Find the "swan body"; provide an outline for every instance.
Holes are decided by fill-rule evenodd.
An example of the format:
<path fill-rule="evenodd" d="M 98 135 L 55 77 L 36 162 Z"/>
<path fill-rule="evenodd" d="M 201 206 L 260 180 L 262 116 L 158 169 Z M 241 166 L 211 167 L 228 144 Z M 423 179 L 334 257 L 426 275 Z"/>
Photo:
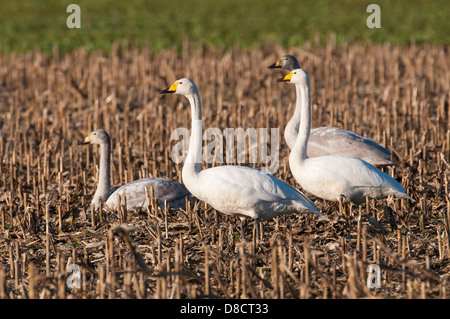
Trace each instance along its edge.
<path fill-rule="evenodd" d="M 387 197 L 390 195 L 399 198 L 411 198 L 405 194 L 405 189 L 389 175 L 377 169 L 372 165 L 360 159 L 346 156 L 323 156 L 319 157 L 309 158 L 300 166 L 294 159 L 289 161 L 292 173 L 303 189 L 316 196 L 329 201 L 339 201 L 339 197 L 343 196 L 345 201 L 354 203 L 359 205 L 366 201 L 366 195 L 370 198 L 378 199 Z"/>
<path fill-rule="evenodd" d="M 297 181 L 307 192 L 324 199 L 337 202 L 342 195 L 345 201 L 360 204 L 365 202 L 366 196 L 376 199 L 391 196 L 399 198 L 413 199 L 406 194 L 405 189 L 392 177 L 362 159 L 346 156 L 333 156 L 309 157 L 307 153 L 309 146 L 308 140 L 310 135 L 311 118 L 310 89 L 309 75 L 302 69 L 295 69 L 279 81 L 294 83 L 296 87 L 297 97 L 297 103 L 300 107 L 301 112 L 298 135 L 289 157 L 289 163 L 291 171 Z"/>
<path fill-rule="evenodd" d="M 158 203 L 162 208 L 164 205 L 164 201 L 167 201 L 168 205 L 173 208 L 186 208 L 186 196 L 188 196 L 189 201 L 192 202 L 192 197 L 190 193 L 182 183 L 178 183 L 164 178 L 143 178 L 145 179 L 136 180 L 121 186 L 112 192 L 106 201 L 106 205 L 112 209 L 117 209 L 120 196 L 121 203 L 123 194 L 125 194 L 126 199 L 127 209 L 136 208 L 140 208 L 145 209 L 148 205 L 145 192 L 146 187 L 148 190 L 149 195 L 153 186 L 154 197 L 158 199 Z"/>
<path fill-rule="evenodd" d="M 219 211 L 228 215 L 235 215 L 242 218 L 249 218 L 263 220 L 268 220 L 280 215 L 296 212 L 305 212 L 309 211 L 320 214 L 314 207 L 314 203 L 296 189 L 287 184 L 264 172 L 244 166 L 220 166 L 201 171 L 195 182 L 183 180 L 187 187 L 193 194 L 197 194 L 198 198 L 206 202 Z"/>
<path fill-rule="evenodd" d="M 313 157 L 332 155 L 339 155 L 355 157 L 362 159 L 371 164 L 379 167 L 397 165 L 390 160 L 391 153 L 383 147 L 369 138 L 363 136 L 353 131 L 336 127 L 320 127 L 311 129 L 308 145 L 308 156 Z M 298 134 L 300 119 L 300 106 L 296 104 L 296 108 L 293 116 L 286 126 L 284 133 L 285 140 L 288 146 L 292 151 Z M 267 68 L 281 68 L 290 70 L 301 69 L 300 65 L 295 57 L 291 55 L 285 55 L 276 62 Z"/>
<path fill-rule="evenodd" d="M 184 78 L 174 82 L 171 86 L 159 93 L 173 93 L 185 96 L 190 101 L 192 120 L 192 129 L 188 153 L 182 171 L 183 182 L 189 191 L 197 198 L 209 204 L 218 211 L 225 214 L 238 216 L 241 220 L 241 227 L 245 218 L 252 218 L 256 221 L 269 219 L 283 214 L 294 213 L 313 213 L 321 215 L 312 202 L 302 193 L 290 185 L 262 171 L 242 166 L 221 166 L 201 170 L 202 129 L 200 96 L 196 84 L 190 78 Z"/>
<path fill-rule="evenodd" d="M 164 178 L 146 178 L 130 182 L 117 188 L 111 194 L 110 189 L 111 185 L 110 178 L 110 138 L 108 133 L 103 128 L 90 133 L 81 144 L 96 144 L 100 145 L 100 155 L 99 182 L 95 193 L 91 202 L 97 210 L 99 206 L 99 201 L 101 196 L 104 205 L 111 209 L 118 209 L 119 197 L 121 203 L 123 196 L 125 196 L 127 209 L 138 208 L 147 208 L 147 198 L 146 187 L 149 195 L 153 186 L 154 197 L 158 199 L 158 205 L 163 206 L 165 200 L 173 208 L 185 208 L 186 202 L 186 196 L 193 201 L 191 194 L 182 183 L 178 183 Z"/>

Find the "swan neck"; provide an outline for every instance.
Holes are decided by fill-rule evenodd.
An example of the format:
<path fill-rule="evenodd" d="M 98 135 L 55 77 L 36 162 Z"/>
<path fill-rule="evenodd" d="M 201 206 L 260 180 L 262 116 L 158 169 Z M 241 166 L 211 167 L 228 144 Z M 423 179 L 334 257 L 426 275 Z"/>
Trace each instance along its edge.
<path fill-rule="evenodd" d="M 310 91 L 309 82 L 302 84 L 296 84 L 297 104 L 297 108 L 300 108 L 299 117 L 299 129 L 297 137 L 292 152 L 297 159 L 295 160 L 300 161 L 307 159 L 307 145 L 310 133 L 311 127 L 311 114 L 310 95 Z"/>
<path fill-rule="evenodd" d="M 192 125 L 190 137 L 189 148 L 187 156 L 185 163 L 183 167 L 183 177 L 186 174 L 190 175 L 194 175 L 198 174 L 201 170 L 202 148 L 202 125 L 201 102 L 198 93 L 196 93 L 191 95 L 187 96 L 191 106 Z"/>
<path fill-rule="evenodd" d="M 286 142 L 291 150 L 293 149 L 296 139 L 297 139 L 299 126 L 301 115 L 301 101 L 299 97 L 302 95 L 299 91 L 299 87 L 295 86 L 296 90 L 296 103 L 293 116 L 292 116 L 290 120 L 286 126 L 284 133 Z"/>
<path fill-rule="evenodd" d="M 297 125 L 297 127 L 300 123 L 302 107 L 302 102 L 301 98 L 302 96 L 302 92 L 300 86 L 296 85 L 295 84 L 296 94 L 296 104 L 293 117 L 292 119 Z"/>
<path fill-rule="evenodd" d="M 100 155 L 99 176 L 97 189 L 92 202 L 94 203 L 97 209 L 99 202 L 99 197 L 102 197 L 102 202 L 106 202 L 109 195 L 110 189 L 110 150 L 111 146 L 109 141 L 108 143 L 104 143 L 100 145 Z"/>

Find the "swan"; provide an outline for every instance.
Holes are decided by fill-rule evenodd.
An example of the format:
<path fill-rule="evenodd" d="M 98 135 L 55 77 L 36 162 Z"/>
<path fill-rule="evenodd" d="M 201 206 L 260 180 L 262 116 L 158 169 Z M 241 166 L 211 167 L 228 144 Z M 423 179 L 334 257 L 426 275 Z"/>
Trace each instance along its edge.
<path fill-rule="evenodd" d="M 311 129 L 310 136 L 308 143 L 308 156 L 313 157 L 329 155 L 340 155 L 360 158 L 373 165 L 379 167 L 397 165 L 389 159 L 391 154 L 388 150 L 383 147 L 372 140 L 353 131 L 336 127 L 319 127 Z M 300 107 L 297 103 L 293 116 L 286 127 L 284 133 L 286 143 L 291 150 L 294 146 L 298 131 L 298 127 L 300 122 Z M 291 70 L 302 68 L 294 55 L 285 55 L 279 59 L 276 63 L 268 66 L 268 68 L 281 68 Z"/>
<path fill-rule="evenodd" d="M 295 57 L 296 56 L 290 55 L 289 54 L 283 56 L 276 62 L 268 66 L 268 68 L 281 68 L 290 70 L 297 69 L 301 68 L 301 67 L 298 61 Z"/>
<path fill-rule="evenodd" d="M 117 188 L 110 194 L 111 183 L 110 170 L 110 155 L 111 143 L 109 134 L 103 129 L 98 129 L 90 133 L 80 144 L 96 144 L 100 146 L 99 182 L 95 193 L 91 202 L 97 210 L 99 206 L 99 198 L 101 197 L 104 204 L 109 208 L 114 210 L 118 209 L 119 200 L 122 201 L 123 194 L 125 194 L 127 209 L 138 208 L 146 208 L 147 204 L 146 187 L 150 193 L 152 186 L 154 193 L 154 197 L 158 199 L 158 203 L 162 208 L 166 200 L 169 206 L 176 209 L 185 208 L 186 204 L 186 195 L 191 202 L 193 199 L 190 193 L 182 183 L 178 183 L 164 178 L 145 178 L 130 182 Z"/>
<path fill-rule="evenodd" d="M 192 120 L 192 129 L 187 156 L 182 171 L 182 180 L 188 190 L 197 198 L 207 203 L 223 214 L 238 216 L 241 221 L 241 239 L 244 239 L 244 223 L 247 218 L 251 218 L 255 221 L 256 231 L 255 237 L 259 241 L 259 220 L 267 220 L 283 214 L 296 213 L 314 213 L 320 216 L 322 215 L 314 206 L 313 202 L 297 189 L 265 172 L 253 168 L 242 166 L 219 166 L 202 170 L 201 166 L 202 140 L 202 123 L 201 102 L 197 85 L 189 78 L 184 78 L 176 81 L 168 88 L 160 91 L 161 94 L 166 93 L 178 94 L 186 97 L 190 103 Z"/>
<path fill-rule="evenodd" d="M 342 195 L 344 201 L 359 204 L 365 203 L 366 196 L 375 199 L 385 198 L 389 196 L 413 200 L 406 192 L 404 188 L 392 177 L 365 161 L 354 157 L 333 155 L 316 157 L 311 157 L 307 155 L 308 140 L 310 135 L 311 121 L 310 86 L 310 81 L 308 73 L 302 69 L 295 69 L 278 81 L 296 84 L 297 104 L 300 108 L 300 122 L 298 135 L 289 157 L 289 163 L 291 171 L 294 177 L 304 190 L 320 198 L 331 201 L 338 201 Z"/>

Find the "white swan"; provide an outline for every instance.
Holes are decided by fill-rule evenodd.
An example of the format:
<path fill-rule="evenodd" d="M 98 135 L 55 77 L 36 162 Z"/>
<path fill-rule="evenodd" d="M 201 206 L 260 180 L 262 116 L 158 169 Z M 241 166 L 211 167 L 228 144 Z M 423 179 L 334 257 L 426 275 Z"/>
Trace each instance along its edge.
<path fill-rule="evenodd" d="M 239 166 L 220 166 L 202 170 L 201 165 L 202 139 L 202 122 L 201 103 L 198 88 L 190 78 L 184 78 L 174 82 L 169 88 L 160 91 L 160 93 L 173 93 L 185 96 L 190 101 L 192 121 L 192 129 L 187 156 L 182 171 L 182 179 L 188 190 L 197 198 L 209 204 L 218 211 L 225 214 L 238 216 L 241 220 L 241 238 L 244 238 L 243 224 L 246 218 L 254 218 L 256 225 L 256 237 L 259 241 L 259 221 L 269 219 L 283 214 L 294 213 L 314 213 L 321 215 L 312 202 L 302 193 L 290 185 L 266 173 L 249 167 Z"/>
<path fill-rule="evenodd" d="M 308 138 L 310 134 L 311 118 L 310 89 L 310 81 L 307 72 L 302 69 L 295 69 L 278 81 L 294 83 L 296 87 L 297 97 L 297 105 L 301 105 L 299 132 L 293 148 L 289 157 L 289 163 L 292 174 L 304 190 L 320 198 L 331 201 L 338 201 L 342 195 L 345 201 L 360 204 L 365 202 L 367 196 L 375 199 L 391 196 L 413 200 L 406 193 L 405 189 L 393 178 L 365 161 L 355 157 L 335 156 L 307 157 Z"/>
<path fill-rule="evenodd" d="M 397 165 L 389 159 L 391 154 L 388 150 L 383 147 L 372 140 L 353 131 L 336 127 L 319 127 L 311 129 L 310 136 L 308 143 L 308 156 L 313 157 L 331 155 L 340 155 L 360 158 L 373 165 L 379 167 Z M 285 128 L 284 135 L 288 147 L 292 150 L 297 136 L 300 119 L 300 107 L 297 103 L 293 116 Z M 291 55 L 285 55 L 276 62 L 267 68 L 281 68 L 291 70 L 301 68 L 299 63 L 295 57 Z"/>
<path fill-rule="evenodd" d="M 138 208 L 146 208 L 148 204 L 147 202 L 146 189 L 147 187 L 149 194 L 153 186 L 154 197 L 158 199 L 158 204 L 163 207 L 165 199 L 171 208 L 185 208 L 186 204 L 185 196 L 188 196 L 189 200 L 193 200 L 191 194 L 182 183 L 178 183 L 164 178 L 145 178 L 128 183 L 119 187 L 110 193 L 111 182 L 110 171 L 110 154 L 111 144 L 109 134 L 103 129 L 98 129 L 90 133 L 80 144 L 96 144 L 100 145 L 99 182 L 95 193 L 91 202 L 95 207 L 96 210 L 99 206 L 99 198 L 101 197 L 104 204 L 111 209 L 118 209 L 119 198 L 121 203 L 123 194 L 125 194 L 127 209 Z"/>

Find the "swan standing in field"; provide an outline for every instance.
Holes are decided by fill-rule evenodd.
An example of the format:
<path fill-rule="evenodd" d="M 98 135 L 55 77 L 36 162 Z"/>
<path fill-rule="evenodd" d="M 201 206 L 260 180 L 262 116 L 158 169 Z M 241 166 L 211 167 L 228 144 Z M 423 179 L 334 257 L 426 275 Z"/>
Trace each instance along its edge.
<path fill-rule="evenodd" d="M 238 216 L 241 220 L 241 238 L 244 239 L 244 222 L 247 217 L 255 220 L 256 237 L 259 241 L 259 221 L 270 219 L 283 214 L 294 213 L 313 213 L 321 215 L 312 202 L 302 193 L 290 185 L 270 175 L 259 170 L 243 166 L 220 166 L 202 170 L 201 166 L 202 142 L 202 122 L 201 103 L 198 88 L 190 78 L 184 78 L 174 82 L 169 88 L 160 91 L 160 93 L 173 93 L 185 96 L 189 101 L 191 107 L 192 127 L 188 153 L 182 171 L 182 179 L 188 190 L 197 198 L 209 204 L 218 211 L 225 214 Z"/>
<path fill-rule="evenodd" d="M 291 151 L 289 158 L 289 163 L 292 174 L 304 190 L 320 198 L 331 201 L 338 201 L 342 195 L 345 201 L 360 204 L 365 203 L 366 197 L 377 199 L 391 196 L 413 200 L 395 179 L 365 161 L 358 158 L 345 156 L 329 156 L 311 157 L 307 155 L 308 140 L 310 135 L 311 121 L 310 86 L 309 74 L 302 69 L 295 69 L 278 81 L 287 82 L 295 84 L 297 95 L 297 103 L 301 110 L 298 136 Z"/>
<path fill-rule="evenodd" d="M 96 210 L 99 206 L 99 198 L 101 197 L 104 204 L 111 209 L 118 209 L 118 202 L 122 200 L 123 193 L 125 194 L 127 209 L 138 208 L 146 208 L 147 204 L 146 187 L 150 193 L 152 186 L 154 193 L 154 197 L 158 199 L 159 206 L 163 206 L 165 199 L 171 208 L 185 208 L 187 195 L 191 201 L 192 197 L 190 193 L 182 183 L 178 183 L 164 178 L 145 178 L 128 183 L 119 187 L 110 193 L 111 182 L 110 171 L 110 154 L 111 144 L 109 134 L 103 129 L 98 129 L 90 133 L 80 144 L 96 144 L 100 146 L 99 184 L 91 202 L 95 207 Z"/>
<path fill-rule="evenodd" d="M 372 140 L 361 135 L 353 131 L 336 127 L 319 127 L 311 129 L 310 136 L 308 143 L 308 156 L 313 157 L 331 155 L 340 155 L 360 158 L 373 165 L 379 167 L 397 165 L 389 159 L 391 154 L 388 150 L 383 147 Z M 297 136 L 300 119 L 300 105 L 297 103 L 293 116 L 285 128 L 284 134 L 287 145 L 292 150 Z M 276 62 L 267 68 L 280 68 L 292 70 L 301 68 L 299 63 L 295 57 L 291 55 L 285 55 Z"/>

